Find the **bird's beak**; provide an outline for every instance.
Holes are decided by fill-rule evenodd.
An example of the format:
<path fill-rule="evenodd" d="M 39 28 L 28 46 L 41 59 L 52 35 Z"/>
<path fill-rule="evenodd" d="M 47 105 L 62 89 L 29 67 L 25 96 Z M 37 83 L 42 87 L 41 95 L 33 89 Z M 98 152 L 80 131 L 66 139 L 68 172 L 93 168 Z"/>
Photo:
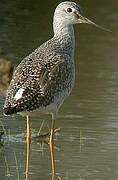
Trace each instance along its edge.
<path fill-rule="evenodd" d="M 98 25 L 92 21 L 85 17 L 79 14 L 78 17 L 79 23 L 85 23 L 90 24 L 102 30 L 112 33 L 112 31 L 103 27 L 99 25 Z"/>

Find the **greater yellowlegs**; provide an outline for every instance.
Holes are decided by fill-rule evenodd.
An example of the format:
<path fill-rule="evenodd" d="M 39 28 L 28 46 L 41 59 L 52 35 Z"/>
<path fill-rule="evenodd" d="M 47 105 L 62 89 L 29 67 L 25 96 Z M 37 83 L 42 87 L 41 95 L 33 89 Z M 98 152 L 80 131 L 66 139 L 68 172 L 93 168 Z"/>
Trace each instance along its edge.
<path fill-rule="evenodd" d="M 73 26 L 73 24 L 84 23 L 91 24 L 100 27 L 85 17 L 83 15 L 80 6 L 74 2 L 67 1 L 59 4 L 56 9 L 54 15 L 53 23 L 54 35 L 51 39 L 44 43 L 33 52 L 21 61 L 21 62 L 16 69 L 7 92 L 6 99 L 4 106 L 4 114 L 9 115 L 15 113 L 19 113 L 27 116 L 27 121 L 29 116 L 30 116 L 42 113 L 52 113 L 52 128 L 50 138 L 50 143 L 51 153 L 53 153 L 53 149 L 52 146 L 53 142 L 54 122 L 58 111 L 60 107 L 63 103 L 65 99 L 70 93 L 73 87 L 75 79 L 75 69 L 74 58 L 75 40 Z M 51 162 L 54 163 L 54 158 Z M 54 174 L 54 167 L 53 172 Z"/>

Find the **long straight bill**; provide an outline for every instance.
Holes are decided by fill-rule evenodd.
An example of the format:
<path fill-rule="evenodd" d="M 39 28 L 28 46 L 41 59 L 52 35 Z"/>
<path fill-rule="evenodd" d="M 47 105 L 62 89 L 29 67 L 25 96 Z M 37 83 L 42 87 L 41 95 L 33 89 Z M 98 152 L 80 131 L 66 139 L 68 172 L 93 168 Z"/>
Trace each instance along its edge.
<path fill-rule="evenodd" d="M 106 31 L 110 33 L 112 33 L 112 31 L 99 25 L 98 25 L 92 21 L 85 17 L 81 16 L 81 18 L 82 22 L 93 25 L 94 26 L 102 30 Z"/>

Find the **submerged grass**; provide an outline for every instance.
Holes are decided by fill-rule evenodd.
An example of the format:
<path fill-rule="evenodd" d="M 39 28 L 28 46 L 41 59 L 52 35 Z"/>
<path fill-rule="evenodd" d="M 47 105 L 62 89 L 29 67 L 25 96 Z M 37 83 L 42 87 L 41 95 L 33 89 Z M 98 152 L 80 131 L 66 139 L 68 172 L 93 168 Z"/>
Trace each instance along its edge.
<path fill-rule="evenodd" d="M 6 169 L 6 175 L 7 177 L 11 177 L 10 169 L 8 164 L 7 157 L 5 155 L 4 157 Z"/>
<path fill-rule="evenodd" d="M 9 166 L 7 158 L 8 157 L 4 156 L 4 159 L 6 170 L 5 176 L 9 177 L 13 176 L 12 175 L 10 171 L 10 164 Z M 17 180 L 20 180 L 19 170 L 18 166 L 18 162 L 15 151 L 13 151 L 14 155 L 14 156 L 16 167 Z M 0 119 L 0 123 L 5 136 L 8 137 L 9 140 L 10 134 L 10 129 L 7 135 L 7 132 L 4 125 L 2 121 Z"/>
<path fill-rule="evenodd" d="M 6 173 L 5 173 L 7 177 L 11 177 L 12 175 L 10 171 L 10 169 L 7 158 L 5 155 L 4 158 L 6 169 Z M 12 153 L 14 153 L 14 157 L 16 166 L 15 165 L 16 168 L 17 180 L 20 180 L 20 175 L 18 166 L 18 162 L 15 151 Z"/>
<path fill-rule="evenodd" d="M 11 175 L 12 177 L 13 175 L 11 172 L 10 165 L 8 161 L 7 156 L 4 156 L 5 166 L 5 176 L 11 179 Z M 15 174 L 16 178 L 14 177 L 16 180 L 20 180 L 20 174 L 18 162 L 17 156 L 15 151 L 12 149 L 14 157 L 15 163 L 15 167 L 16 173 Z M 9 143 L 9 138 L 11 134 L 10 129 L 7 131 L 9 132 L 7 132 L 5 127 L 2 121 L 0 121 L 0 123 L 5 135 L 8 139 L 8 145 Z M 40 134 L 44 125 L 45 121 L 46 120 L 43 120 L 39 129 L 38 134 Z M 65 180 L 63 179 L 68 180 L 68 176 L 64 177 L 59 177 L 61 176 L 57 175 L 57 180 Z M 61 129 L 57 129 L 56 131 L 55 129 L 55 133 L 60 130 Z M 44 146 L 44 143 L 41 145 Z M 82 137 L 82 133 L 81 136 L 79 137 Z"/>

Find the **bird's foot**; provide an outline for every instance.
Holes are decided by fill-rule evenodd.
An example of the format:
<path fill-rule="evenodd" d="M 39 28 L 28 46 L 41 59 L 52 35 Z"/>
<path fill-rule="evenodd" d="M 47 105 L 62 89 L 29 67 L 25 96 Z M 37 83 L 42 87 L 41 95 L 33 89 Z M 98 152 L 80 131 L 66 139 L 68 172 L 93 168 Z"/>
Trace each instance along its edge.
<path fill-rule="evenodd" d="M 47 133 L 33 137 L 33 141 L 37 143 L 37 144 L 41 144 L 45 143 L 45 144 L 49 145 L 50 141 L 50 132 Z M 56 128 L 58 129 L 54 129 L 54 134 L 55 134 L 60 131 L 60 128 Z M 55 145 L 55 147 L 56 147 L 56 146 Z"/>

